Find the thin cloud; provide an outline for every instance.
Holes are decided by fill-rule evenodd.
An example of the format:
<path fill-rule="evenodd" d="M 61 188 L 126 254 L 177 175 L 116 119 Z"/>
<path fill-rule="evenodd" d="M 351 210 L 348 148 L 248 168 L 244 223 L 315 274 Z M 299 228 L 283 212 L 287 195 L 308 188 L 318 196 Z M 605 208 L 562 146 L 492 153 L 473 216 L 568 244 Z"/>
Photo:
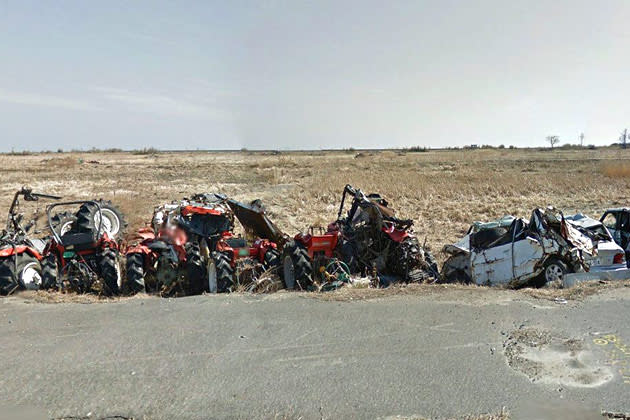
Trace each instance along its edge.
<path fill-rule="evenodd" d="M 0 102 L 16 104 L 43 107 L 58 108 L 72 110 L 94 110 L 98 108 L 87 102 L 75 99 L 62 97 L 20 92 L 13 92 L 0 89 Z"/>
<path fill-rule="evenodd" d="M 127 91 L 122 89 L 114 88 L 101 88 L 94 89 L 101 91 L 105 99 L 122 103 L 130 107 L 133 111 L 152 113 L 161 115 L 215 118 L 225 118 L 229 115 L 223 110 L 175 98 L 167 95 L 147 94 Z"/>

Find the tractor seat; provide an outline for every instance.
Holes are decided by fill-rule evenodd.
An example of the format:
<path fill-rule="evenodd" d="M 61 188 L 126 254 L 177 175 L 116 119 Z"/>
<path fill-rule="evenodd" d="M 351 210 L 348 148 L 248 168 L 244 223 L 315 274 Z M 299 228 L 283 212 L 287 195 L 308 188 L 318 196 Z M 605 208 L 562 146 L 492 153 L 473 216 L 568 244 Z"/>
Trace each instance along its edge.
<path fill-rule="evenodd" d="M 247 243 L 245 239 L 241 238 L 228 238 L 230 239 L 226 239 L 226 242 L 230 247 L 235 248 L 242 248 L 247 246 Z"/>
<path fill-rule="evenodd" d="M 71 247 L 77 250 L 82 250 L 91 248 L 95 247 L 96 243 L 96 239 L 94 233 L 74 233 L 70 232 L 65 234 L 61 237 L 62 245 L 67 248 Z"/>

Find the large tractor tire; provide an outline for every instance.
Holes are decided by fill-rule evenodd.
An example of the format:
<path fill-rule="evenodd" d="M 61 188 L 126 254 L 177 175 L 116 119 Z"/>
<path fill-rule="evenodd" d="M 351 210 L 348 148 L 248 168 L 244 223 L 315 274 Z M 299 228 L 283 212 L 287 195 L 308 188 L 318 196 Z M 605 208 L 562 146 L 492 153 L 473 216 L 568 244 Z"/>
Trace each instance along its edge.
<path fill-rule="evenodd" d="M 67 211 L 63 212 L 57 213 L 51 217 L 52 228 L 60 237 L 67 233 L 71 231 L 75 222 L 76 222 L 77 218 L 73 213 Z"/>
<path fill-rule="evenodd" d="M 100 270 L 100 276 L 103 281 L 103 288 L 104 294 L 111 296 L 120 294 L 122 287 L 122 276 L 120 264 L 119 255 L 117 251 L 110 248 L 106 248 L 101 251 L 98 256 L 98 262 Z"/>
<path fill-rule="evenodd" d="M 116 240 L 122 239 L 127 226 L 127 224 L 121 211 L 108 200 L 96 200 L 100 206 L 103 219 L 101 230 L 107 233 L 110 238 Z M 87 233 L 96 232 L 101 223 L 98 208 L 94 205 L 90 203 L 86 203 L 81 206 L 76 214 L 77 219 L 73 229 L 76 232 Z"/>
<path fill-rule="evenodd" d="M 207 290 L 205 279 L 206 279 L 206 269 L 201 254 L 199 242 L 190 242 L 186 244 L 186 270 L 189 287 L 189 293 L 194 294 L 199 294 Z"/>
<path fill-rule="evenodd" d="M 282 276 L 285 288 L 293 290 L 304 290 L 313 284 L 312 275 L 312 264 L 308 254 L 307 250 L 297 244 L 293 240 L 284 246 L 282 260 L 283 267 L 282 272 Z"/>
<path fill-rule="evenodd" d="M 57 288 L 59 275 L 58 270 L 58 264 L 56 256 L 53 254 L 49 254 L 41 261 L 42 271 L 42 288 L 46 289 Z"/>
<path fill-rule="evenodd" d="M 127 255 L 126 260 L 126 282 L 125 284 L 127 293 L 133 294 L 146 292 L 144 265 L 144 255 L 141 253 L 132 253 Z"/>
<path fill-rule="evenodd" d="M 265 252 L 263 259 L 263 268 L 265 271 L 273 269 L 281 265 L 281 260 L 279 252 L 276 249 L 270 248 Z"/>
<path fill-rule="evenodd" d="M 0 295 L 7 295 L 19 290 L 36 290 L 40 288 L 42 283 L 42 275 L 40 262 L 35 258 L 28 254 L 22 254 L 20 255 L 2 258 L 0 262 Z"/>
<path fill-rule="evenodd" d="M 213 293 L 230 292 L 233 286 L 234 270 L 230 263 L 230 258 L 227 253 L 217 252 L 212 252 L 211 258 L 207 266 L 207 291 Z"/>

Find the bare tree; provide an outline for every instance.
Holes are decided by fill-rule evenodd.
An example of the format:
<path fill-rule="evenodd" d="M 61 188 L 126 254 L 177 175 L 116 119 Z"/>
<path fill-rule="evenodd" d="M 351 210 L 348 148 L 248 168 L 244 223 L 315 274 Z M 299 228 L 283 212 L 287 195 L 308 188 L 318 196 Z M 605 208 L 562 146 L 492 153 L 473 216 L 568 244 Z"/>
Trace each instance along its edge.
<path fill-rule="evenodd" d="M 550 145 L 552 149 L 553 149 L 555 145 L 559 143 L 559 136 L 547 136 L 546 139 L 547 143 L 548 141 Z"/>

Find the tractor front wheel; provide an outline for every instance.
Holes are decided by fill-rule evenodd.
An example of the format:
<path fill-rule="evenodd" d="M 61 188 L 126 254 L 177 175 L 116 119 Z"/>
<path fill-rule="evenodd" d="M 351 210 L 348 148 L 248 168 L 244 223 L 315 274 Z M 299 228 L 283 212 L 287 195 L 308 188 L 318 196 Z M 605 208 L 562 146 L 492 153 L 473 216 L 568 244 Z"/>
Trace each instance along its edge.
<path fill-rule="evenodd" d="M 273 248 L 269 248 L 265 253 L 263 259 L 263 268 L 265 271 L 270 270 L 281 265 L 281 261 L 279 252 Z"/>
<path fill-rule="evenodd" d="M 204 279 L 206 276 L 206 270 L 203 263 L 199 243 L 195 242 L 190 242 L 186 244 L 186 267 L 189 292 L 192 294 L 198 294 L 207 289 L 204 286 Z"/>
<path fill-rule="evenodd" d="M 224 292 L 228 292 L 232 291 L 234 274 L 234 269 L 230 263 L 230 257 L 227 253 L 217 252 L 213 252 L 211 261 L 208 265 L 207 275 L 208 281 L 208 291 L 211 293 Z"/>
<path fill-rule="evenodd" d="M 133 294 L 142 292 L 146 292 L 144 269 L 144 257 L 142 253 L 133 253 L 127 255 L 126 268 L 126 286 L 128 293 Z"/>
<path fill-rule="evenodd" d="M 313 283 L 312 276 L 312 265 L 307 250 L 292 241 L 286 244 L 283 250 L 283 255 L 282 259 L 283 265 L 282 275 L 285 287 L 286 289 L 297 290 L 305 289 Z"/>
<path fill-rule="evenodd" d="M 98 258 L 101 275 L 103 282 L 103 290 L 106 295 L 119 295 L 122 288 L 122 278 L 119 258 L 119 254 L 115 249 L 107 248 L 100 251 Z"/>
<path fill-rule="evenodd" d="M 42 288 L 46 289 L 57 288 L 58 286 L 58 265 L 56 255 L 52 254 L 45 256 L 41 263 L 42 269 Z"/>

